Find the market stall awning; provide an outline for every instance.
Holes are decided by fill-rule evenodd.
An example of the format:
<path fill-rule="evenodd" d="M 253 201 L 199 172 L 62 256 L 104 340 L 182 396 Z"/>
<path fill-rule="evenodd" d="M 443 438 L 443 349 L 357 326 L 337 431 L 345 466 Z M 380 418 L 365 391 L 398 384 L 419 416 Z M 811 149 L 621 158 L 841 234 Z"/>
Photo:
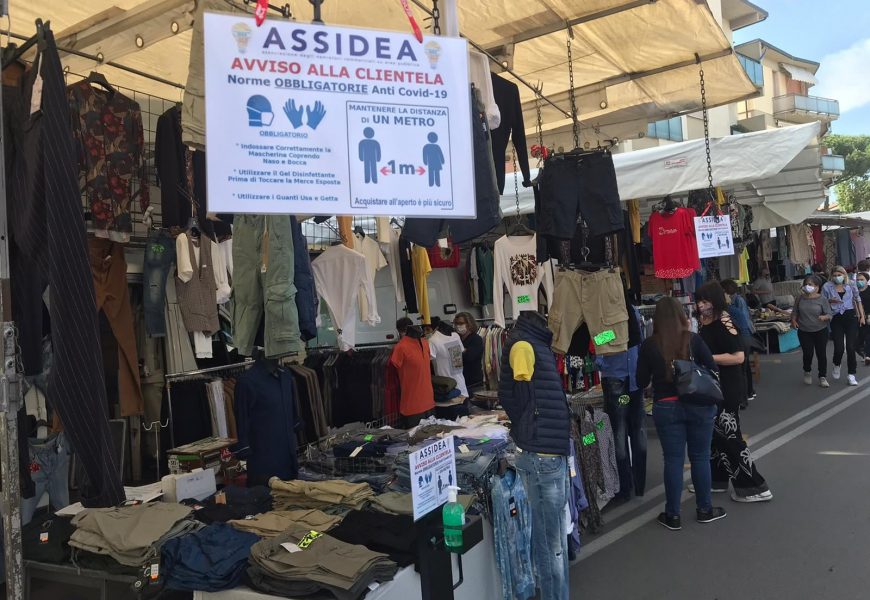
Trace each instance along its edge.
<path fill-rule="evenodd" d="M 532 83 L 543 83 L 543 93 L 554 101 L 558 109 L 547 104 L 543 114 L 545 128 L 551 129 L 570 124 L 569 81 L 566 46 L 569 24 L 573 35 L 574 85 L 578 95 L 580 120 L 598 139 L 627 136 L 624 131 L 636 134 L 646 130 L 647 121 L 699 110 L 700 102 L 697 56 L 701 58 L 706 75 L 708 106 L 727 104 L 757 94 L 706 2 L 691 0 L 486 0 L 458 0 L 460 28 L 465 36 L 493 54 L 510 58 L 515 72 Z M 107 59 L 177 82 L 186 82 L 190 40 L 188 11 L 194 0 L 83 0 L 51 3 L 11 0 L 12 32 L 30 35 L 35 17 L 49 19 L 60 40 L 88 53 L 102 52 Z M 408 21 L 398 0 L 327 0 L 323 5 L 323 19 L 330 24 L 409 31 Z M 180 97 L 175 88 L 76 57 L 64 58 L 85 74 L 93 68 L 105 69 L 110 80 L 118 85 L 172 99 Z M 307 22 L 312 16 L 309 0 L 287 0 L 295 19 Z M 421 7 L 431 8 L 430 1 L 416 0 L 411 5 L 419 23 L 429 16 Z M 531 110 L 534 93 L 520 85 L 526 109 Z M 527 112 L 526 125 L 532 130 L 535 120 Z"/>
<path fill-rule="evenodd" d="M 755 219 L 753 225 L 757 229 L 802 222 L 824 202 L 824 188 L 820 175 L 820 151 L 815 141 L 820 129 L 819 122 L 803 125 L 712 139 L 711 150 L 714 184 L 732 192 L 740 203 L 753 206 Z M 708 186 L 704 139 L 699 139 L 613 155 L 620 196 L 623 200 L 651 198 L 656 200 L 668 194 L 679 195 Z M 521 213 L 532 213 L 534 201 L 531 190 L 520 188 Z M 508 193 L 502 197 L 502 210 L 507 215 L 516 214 L 515 195 Z M 513 175 L 509 174 L 505 190 L 513 190 Z"/>

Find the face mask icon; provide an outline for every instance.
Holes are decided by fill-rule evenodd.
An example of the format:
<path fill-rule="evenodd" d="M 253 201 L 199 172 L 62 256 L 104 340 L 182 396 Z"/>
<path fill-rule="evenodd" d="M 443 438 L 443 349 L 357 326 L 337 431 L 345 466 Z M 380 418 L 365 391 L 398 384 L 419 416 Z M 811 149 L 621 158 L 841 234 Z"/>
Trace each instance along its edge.
<path fill-rule="evenodd" d="M 250 97 L 247 103 L 247 109 L 249 126 L 254 127 L 267 127 L 271 125 L 274 119 L 271 105 L 268 99 L 261 95 L 255 95 Z"/>

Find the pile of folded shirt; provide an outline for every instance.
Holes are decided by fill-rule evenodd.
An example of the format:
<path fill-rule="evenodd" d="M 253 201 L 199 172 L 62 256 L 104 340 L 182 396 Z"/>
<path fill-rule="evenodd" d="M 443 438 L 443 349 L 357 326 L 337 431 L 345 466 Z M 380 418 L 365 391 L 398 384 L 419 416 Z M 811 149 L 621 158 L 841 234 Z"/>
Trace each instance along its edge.
<path fill-rule="evenodd" d="M 308 481 L 282 481 L 277 478 L 272 478 L 269 483 L 272 490 L 274 510 L 289 510 L 303 508 L 317 508 L 329 514 L 334 514 L 342 515 L 354 509 L 361 510 L 374 495 L 372 488 L 366 483 L 351 483 L 341 480 L 333 480 L 312 482 Z"/>
<path fill-rule="evenodd" d="M 272 499 L 271 490 L 264 486 L 257 486 L 249 488 L 234 486 L 226 486 L 217 494 L 202 501 L 188 500 L 183 502 L 194 510 L 194 518 L 205 524 L 221 523 L 267 512 L 272 509 Z"/>
<path fill-rule="evenodd" d="M 166 578 L 166 587 L 173 590 L 214 592 L 231 589 L 239 586 L 248 563 L 251 547 L 261 539 L 257 535 L 237 530 L 229 525 L 218 523 L 182 537 L 170 540 L 162 547 L 162 571 Z"/>
<path fill-rule="evenodd" d="M 373 497 L 368 508 L 373 511 L 381 512 L 396 515 L 413 515 L 413 506 L 412 495 L 408 493 L 396 491 L 389 491 Z M 474 495 L 464 495 L 460 494 L 456 500 L 467 510 L 471 507 L 476 498 Z"/>
<path fill-rule="evenodd" d="M 75 561 L 79 566 L 114 572 L 138 572 L 141 567 L 157 562 L 162 546 L 172 539 L 200 529 L 204 526 L 192 519 L 190 507 L 174 503 L 155 502 L 145 504 L 112 508 L 86 509 L 75 516 L 72 521 L 75 530 L 70 537 L 69 544 L 75 553 Z"/>
<path fill-rule="evenodd" d="M 397 565 L 387 555 L 374 552 L 362 546 L 349 544 L 338 540 L 328 534 L 311 531 L 304 527 L 294 526 L 281 535 L 274 538 L 262 540 L 252 547 L 249 567 L 247 572 L 249 581 L 254 588 L 265 593 L 290 597 L 296 597 L 327 593 L 338 600 L 358 600 L 372 583 L 392 580 L 397 570 Z"/>
<path fill-rule="evenodd" d="M 330 536 L 347 543 L 362 545 L 373 551 L 385 553 L 401 568 L 414 563 L 416 552 L 417 530 L 412 517 L 403 515 L 394 515 L 381 512 L 351 511 L 336 527 L 329 532 Z"/>
<path fill-rule="evenodd" d="M 239 520 L 228 521 L 230 525 L 241 531 L 249 532 L 263 538 L 275 537 L 294 525 L 301 525 L 311 530 L 322 532 L 328 531 L 341 521 L 341 517 L 329 515 L 318 509 L 299 509 L 286 511 L 273 511 Z"/>
<path fill-rule="evenodd" d="M 37 516 L 21 529 L 23 555 L 25 559 L 44 563 L 61 564 L 69 562 L 71 553 L 69 542 L 71 535 L 75 530 L 70 517 L 60 517 L 53 515 Z"/>

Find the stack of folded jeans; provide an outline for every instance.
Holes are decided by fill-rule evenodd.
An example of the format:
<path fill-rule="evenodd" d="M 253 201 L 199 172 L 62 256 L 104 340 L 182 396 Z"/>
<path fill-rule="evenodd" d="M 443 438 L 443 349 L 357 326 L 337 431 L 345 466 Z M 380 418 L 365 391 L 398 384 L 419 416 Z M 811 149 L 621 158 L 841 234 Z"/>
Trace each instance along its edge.
<path fill-rule="evenodd" d="M 338 540 L 329 535 L 311 531 L 304 527 L 293 526 L 280 536 L 260 541 L 252 547 L 247 577 L 254 588 L 265 593 L 290 597 L 328 594 L 339 600 L 358 600 L 372 583 L 392 580 L 398 566 L 385 555 L 374 552 L 362 546 L 348 544 Z"/>
<path fill-rule="evenodd" d="M 71 553 L 69 545 L 70 536 L 75 530 L 70 519 L 53 515 L 49 515 L 42 517 L 38 517 L 23 527 L 21 532 L 23 555 L 25 559 L 40 562 L 54 564 L 61 564 L 69 562 Z"/>
<path fill-rule="evenodd" d="M 416 526 L 411 516 L 394 515 L 381 512 L 351 511 L 340 524 L 329 532 L 331 536 L 346 543 L 362 545 L 373 551 L 385 553 L 401 568 L 413 563 L 416 555 L 415 548 L 417 537 Z"/>
<path fill-rule="evenodd" d="M 393 479 L 392 467 L 388 472 L 380 473 L 365 473 L 343 474 L 339 476 L 343 480 L 352 483 L 368 483 L 376 493 L 382 491 L 387 484 Z M 306 467 L 300 467 L 298 475 L 298 480 L 311 481 L 324 481 L 333 480 L 337 477 L 332 474 L 328 474 L 309 469 Z"/>
<path fill-rule="evenodd" d="M 317 508 L 331 514 L 336 514 L 337 509 L 346 512 L 354 509 L 361 510 L 374 495 L 372 488 L 366 483 L 351 483 L 341 480 L 332 480 L 315 482 L 303 481 L 282 481 L 276 478 L 272 478 L 269 483 L 272 490 L 274 510 L 289 510 L 299 508 Z"/>
<path fill-rule="evenodd" d="M 274 511 L 240 520 L 229 521 L 229 524 L 241 531 L 249 532 L 263 538 L 275 537 L 294 525 L 301 525 L 311 530 L 322 532 L 328 531 L 342 521 L 341 517 L 327 514 L 317 509 L 299 509 L 287 511 Z"/>
<path fill-rule="evenodd" d="M 205 524 L 221 523 L 267 512 L 272 509 L 272 499 L 271 490 L 264 486 L 257 486 L 249 488 L 234 486 L 227 486 L 221 490 L 223 497 L 222 501 L 218 502 L 215 495 L 202 501 L 187 500 L 183 503 L 192 507 L 194 511 L 194 518 Z"/>
<path fill-rule="evenodd" d="M 76 562 L 81 564 L 81 552 L 108 557 L 123 566 L 137 568 L 155 561 L 159 555 L 161 547 L 170 540 L 202 528 L 201 524 L 190 518 L 191 509 L 180 504 L 157 502 L 142 505 L 97 509 L 86 509 L 73 518 L 72 523 L 76 528 L 70 537 L 69 546 L 76 550 Z"/>
<path fill-rule="evenodd" d="M 256 534 L 239 531 L 227 524 L 214 524 L 188 535 L 170 540 L 162 548 L 162 567 L 168 589 L 183 591 L 197 591 L 214 592 L 238 587 L 247 566 L 251 547 L 261 539 Z"/>

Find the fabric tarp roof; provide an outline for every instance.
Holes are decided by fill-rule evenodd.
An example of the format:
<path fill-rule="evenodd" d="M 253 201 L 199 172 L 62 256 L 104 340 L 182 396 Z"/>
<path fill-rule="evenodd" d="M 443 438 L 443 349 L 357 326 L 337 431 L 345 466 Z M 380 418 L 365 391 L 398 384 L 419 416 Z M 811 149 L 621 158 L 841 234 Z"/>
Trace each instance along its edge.
<path fill-rule="evenodd" d="M 542 82 L 544 94 L 554 99 L 561 109 L 570 111 L 567 92 L 569 88 L 566 49 L 566 23 L 574 23 L 574 83 L 579 99 L 579 113 L 585 128 L 599 128 L 590 138 L 628 138 L 646 130 L 646 122 L 700 109 L 700 96 L 696 53 L 704 60 L 708 106 L 723 105 L 758 94 L 734 55 L 731 46 L 706 3 L 695 0 L 583 0 L 458 0 L 461 32 L 488 50 L 512 45 L 514 70 L 532 83 Z M 46 3 L 27 0 L 11 0 L 12 32 L 32 35 L 34 18 L 49 19 L 60 41 L 92 54 L 103 52 L 106 58 L 179 83 L 186 82 L 190 39 L 190 17 L 184 18 L 195 0 L 83 0 Z M 330 24 L 408 31 L 409 25 L 398 0 L 327 0 L 323 5 L 323 19 Z M 82 74 L 98 67 L 117 85 L 172 99 L 179 97 L 179 90 L 79 58 L 67 56 L 64 60 Z M 571 123 L 562 113 L 547 104 L 543 115 L 545 128 L 552 129 Z M 295 17 L 302 22 L 311 18 L 309 0 L 287 0 Z M 532 91 L 520 85 L 528 129 L 533 130 Z M 428 16 L 416 4 L 411 4 L 420 23 Z M 144 49 L 135 48 L 136 35 L 143 36 Z M 181 27 L 177 35 L 170 32 L 173 21 Z"/>
<path fill-rule="evenodd" d="M 820 176 L 820 152 L 815 142 L 820 130 L 819 122 L 802 125 L 711 139 L 711 150 L 714 184 L 732 192 L 740 203 L 753 206 L 754 216 L 753 228 L 759 229 L 803 222 L 824 200 L 824 188 Z M 620 196 L 622 200 L 650 198 L 657 200 L 668 194 L 676 195 L 708 187 L 704 139 L 699 139 L 613 155 Z M 528 214 L 534 211 L 534 198 L 531 190 L 520 187 L 521 213 Z M 516 213 L 515 196 L 509 192 L 502 196 L 501 208 L 507 217 Z M 508 174 L 505 190 L 513 190 L 513 174 Z"/>

